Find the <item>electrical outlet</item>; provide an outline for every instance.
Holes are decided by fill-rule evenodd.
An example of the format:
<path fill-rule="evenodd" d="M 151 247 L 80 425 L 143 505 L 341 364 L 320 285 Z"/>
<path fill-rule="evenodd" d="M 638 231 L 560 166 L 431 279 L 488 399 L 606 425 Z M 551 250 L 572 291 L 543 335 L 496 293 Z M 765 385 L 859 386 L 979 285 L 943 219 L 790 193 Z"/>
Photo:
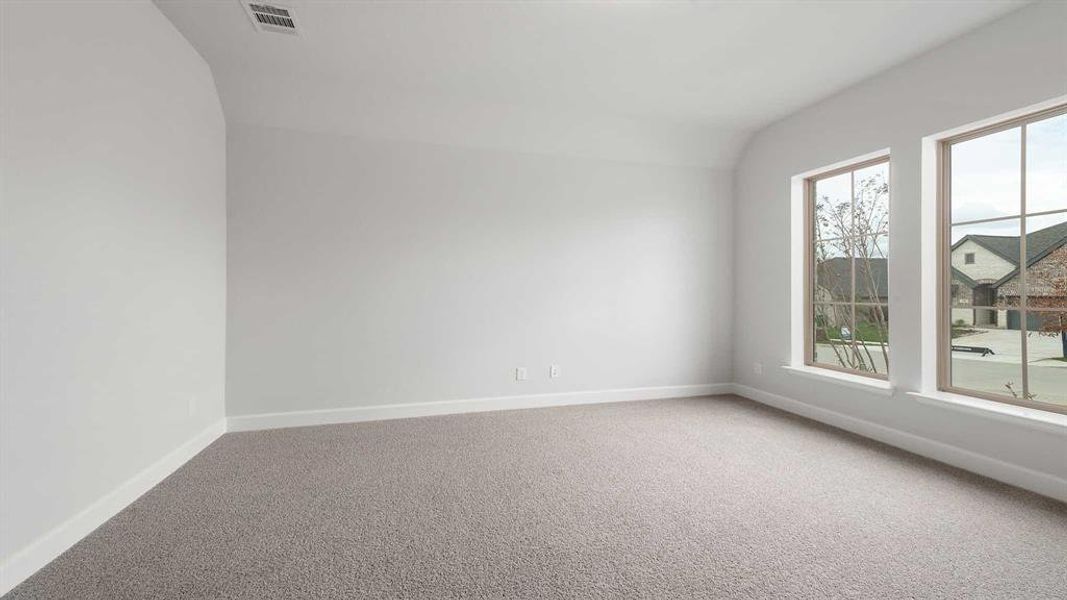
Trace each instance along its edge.
<path fill-rule="evenodd" d="M 763 367 L 762 363 L 757 362 L 753 364 L 753 372 L 757 375 L 762 375 L 763 373 Z"/>
<path fill-rule="evenodd" d="M 515 371 L 515 379 L 518 381 L 523 381 L 527 380 L 527 369 L 524 367 L 517 367 Z"/>
<path fill-rule="evenodd" d="M 550 378 L 558 378 L 561 374 L 561 370 L 559 365 L 551 365 L 549 370 L 549 374 Z"/>

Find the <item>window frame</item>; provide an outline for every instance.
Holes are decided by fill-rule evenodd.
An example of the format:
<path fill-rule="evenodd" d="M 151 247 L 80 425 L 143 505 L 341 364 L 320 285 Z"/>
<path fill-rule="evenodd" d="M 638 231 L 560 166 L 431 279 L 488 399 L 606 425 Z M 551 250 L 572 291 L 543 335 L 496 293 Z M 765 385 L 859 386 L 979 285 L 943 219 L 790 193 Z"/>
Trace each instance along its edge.
<path fill-rule="evenodd" d="M 892 362 L 887 355 L 886 373 L 864 371 L 823 363 L 815 363 L 814 348 L 815 303 L 814 299 L 815 263 L 815 238 L 814 231 L 815 189 L 818 181 L 880 164 L 886 164 L 889 187 L 889 205 L 891 211 L 893 194 L 891 157 L 889 151 L 883 151 L 867 157 L 805 175 L 802 182 L 803 190 L 803 236 L 804 242 L 803 297 L 803 362 L 806 367 L 821 369 L 888 382 L 890 378 L 890 366 Z M 885 306 L 889 309 L 890 301 L 888 296 L 884 305 L 880 303 L 857 303 L 855 289 L 855 265 L 852 266 L 853 292 L 850 303 L 830 303 L 836 305 L 846 305 L 850 307 L 853 317 L 853 327 L 857 306 Z M 855 206 L 855 187 L 850 190 L 851 197 L 850 202 Z M 891 220 L 885 234 L 888 238 L 891 234 Z M 887 342 L 887 353 L 891 354 L 891 345 Z M 841 239 L 850 239 L 856 236 L 850 236 Z"/>
<path fill-rule="evenodd" d="M 1040 110 L 1034 111 L 938 139 L 936 143 L 936 328 L 936 387 L 938 391 L 1056 413 L 1067 414 L 1067 406 L 1029 400 L 1025 395 L 1028 390 L 1027 329 L 1027 287 L 1026 220 L 1033 217 L 1048 214 L 1060 214 L 1063 210 L 1047 211 L 1030 214 L 1026 212 L 1027 179 L 1026 174 L 1026 130 L 1025 125 L 1067 113 L 1067 104 L 1057 104 Z M 1017 217 L 1020 221 L 1020 293 L 1018 306 L 1005 309 L 1018 311 L 1022 341 L 1021 368 L 1023 389 L 1021 398 L 952 386 L 951 377 L 951 258 L 951 150 L 953 145 L 1005 131 L 1021 126 L 1020 157 L 1020 214 L 1016 217 L 1004 217 L 1003 220 Z"/>

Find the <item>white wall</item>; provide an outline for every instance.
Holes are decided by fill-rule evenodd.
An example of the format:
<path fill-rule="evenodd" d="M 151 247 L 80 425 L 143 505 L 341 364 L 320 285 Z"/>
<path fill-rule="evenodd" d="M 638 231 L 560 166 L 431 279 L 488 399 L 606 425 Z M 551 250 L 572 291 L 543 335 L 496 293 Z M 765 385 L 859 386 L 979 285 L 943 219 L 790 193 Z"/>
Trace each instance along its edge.
<path fill-rule="evenodd" d="M 741 384 L 943 442 L 990 457 L 1060 477 L 1067 477 L 1064 436 L 1046 429 L 1032 431 L 1020 425 L 949 408 L 920 403 L 905 391 L 920 389 L 920 181 L 920 138 L 1067 93 L 1067 3 L 1049 2 L 1032 5 L 765 128 L 751 140 L 737 169 L 735 230 L 745 234 L 736 236 L 734 308 L 739 332 L 734 345 L 735 379 Z M 848 387 L 800 378 L 777 367 L 790 361 L 789 297 L 781 291 L 790 281 L 790 179 L 793 175 L 886 147 L 892 148 L 892 219 L 890 278 L 892 377 L 898 391 L 890 398 Z M 763 375 L 755 374 L 753 364 L 763 363 Z"/>
<path fill-rule="evenodd" d="M 243 67 L 237 75 L 219 75 L 220 94 L 232 122 L 238 120 L 247 124 L 353 136 L 480 149 L 527 152 L 579 158 L 597 158 L 648 164 L 731 167 L 751 130 L 712 124 L 618 116 L 605 111 L 568 110 L 552 105 L 538 107 L 470 100 L 445 99 L 429 94 L 395 97 L 389 91 L 366 86 L 364 82 L 325 78 L 321 73 L 302 73 L 295 77 L 281 76 L 273 66 L 262 73 Z"/>
<path fill-rule="evenodd" d="M 227 409 L 235 415 L 555 392 L 723 382 L 730 381 L 730 175 L 692 167 L 673 167 L 403 142 L 371 141 L 353 137 L 231 124 L 229 135 L 229 288 Z M 515 382 L 516 366 L 529 368 L 529 381 Z M 562 378 L 548 379 L 549 364 L 562 366 Z"/>
<path fill-rule="evenodd" d="M 953 249 L 951 256 L 951 265 L 968 277 L 980 283 L 992 281 L 997 281 L 1015 269 L 1017 266 L 990 251 L 987 248 L 969 240 Z M 966 264 L 966 257 L 967 253 L 973 253 L 976 258 L 972 264 Z"/>
<path fill-rule="evenodd" d="M 225 247 L 225 126 L 209 68 L 160 12 L 149 2 L 6 2 L 1 2 L 0 99 L 2 106 L 2 319 L 0 323 L 0 560 L 6 560 L 224 416 Z"/>

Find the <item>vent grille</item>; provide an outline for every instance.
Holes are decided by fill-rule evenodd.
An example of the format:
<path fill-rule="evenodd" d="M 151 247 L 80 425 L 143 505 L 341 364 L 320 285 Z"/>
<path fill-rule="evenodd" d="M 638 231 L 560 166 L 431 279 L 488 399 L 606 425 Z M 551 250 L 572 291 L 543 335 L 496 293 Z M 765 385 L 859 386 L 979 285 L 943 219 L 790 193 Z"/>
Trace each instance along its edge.
<path fill-rule="evenodd" d="M 280 17 L 268 14 L 254 13 L 256 20 L 261 24 L 265 24 L 295 29 L 295 25 L 291 18 L 285 17 Z"/>
<path fill-rule="evenodd" d="M 283 8 L 267 5 L 250 3 L 249 6 L 253 12 L 289 18 L 290 14 L 288 10 Z"/>
<path fill-rule="evenodd" d="M 260 2 L 241 1 L 255 28 L 259 31 L 264 32 L 283 33 L 291 35 L 298 35 L 297 23 L 292 9 L 285 6 Z"/>

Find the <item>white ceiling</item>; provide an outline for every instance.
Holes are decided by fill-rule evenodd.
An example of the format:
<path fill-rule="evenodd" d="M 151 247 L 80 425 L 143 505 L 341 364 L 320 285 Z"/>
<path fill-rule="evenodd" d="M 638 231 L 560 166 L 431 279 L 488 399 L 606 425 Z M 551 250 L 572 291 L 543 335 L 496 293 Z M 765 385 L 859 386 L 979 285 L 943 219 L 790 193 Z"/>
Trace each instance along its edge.
<path fill-rule="evenodd" d="M 362 2 L 290 0 L 304 35 L 298 37 L 255 32 L 237 0 L 156 0 L 157 4 L 211 65 L 229 121 L 408 140 L 669 163 L 729 167 L 748 134 L 772 121 L 1026 4 L 1019 0 L 664 2 Z"/>

